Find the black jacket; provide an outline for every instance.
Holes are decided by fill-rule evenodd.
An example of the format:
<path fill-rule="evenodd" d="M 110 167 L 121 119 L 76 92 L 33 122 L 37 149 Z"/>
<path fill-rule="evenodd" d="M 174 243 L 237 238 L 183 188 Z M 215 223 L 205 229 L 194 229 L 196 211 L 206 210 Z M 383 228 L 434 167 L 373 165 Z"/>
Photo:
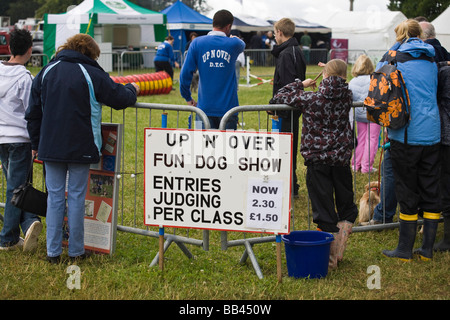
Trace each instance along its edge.
<path fill-rule="evenodd" d="M 423 42 L 430 44 L 435 48 L 435 61 L 438 62 L 445 61 L 449 61 L 450 59 L 450 55 L 448 51 L 444 48 L 438 40 L 434 38 L 435 39 L 428 39 Z"/>
<path fill-rule="evenodd" d="M 443 145 L 450 146 L 450 66 L 439 67 L 438 94 L 437 93 L 438 100 L 438 104 L 440 113 L 441 125 L 441 144 Z"/>
<path fill-rule="evenodd" d="M 277 91 L 286 85 L 295 81 L 296 79 L 305 80 L 306 68 L 306 62 L 302 51 L 296 38 L 292 37 L 280 45 L 275 45 L 271 53 L 276 59 L 276 64 L 273 82 L 273 97 L 277 92 Z"/>

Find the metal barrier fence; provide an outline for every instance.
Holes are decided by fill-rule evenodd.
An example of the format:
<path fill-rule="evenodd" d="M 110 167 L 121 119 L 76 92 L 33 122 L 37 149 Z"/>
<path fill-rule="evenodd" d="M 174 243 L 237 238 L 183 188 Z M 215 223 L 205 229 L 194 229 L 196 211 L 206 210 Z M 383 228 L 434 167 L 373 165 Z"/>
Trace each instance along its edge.
<path fill-rule="evenodd" d="M 97 61 L 102 68 L 107 72 L 117 72 L 117 76 L 123 76 L 125 73 L 130 74 L 134 74 L 150 72 L 155 72 L 155 68 L 153 60 L 156 55 L 156 50 L 152 49 L 145 49 L 147 50 L 135 51 L 130 51 L 126 50 L 122 51 L 102 52 Z M 52 57 L 49 58 L 46 54 L 35 54 L 37 53 L 31 55 L 30 59 L 28 62 L 28 66 L 33 67 L 40 68 L 47 64 Z M 174 51 L 175 57 L 177 60 L 183 62 L 183 57 L 180 51 Z M 0 61 L 7 61 L 10 59 L 11 55 L 0 55 Z"/>
<path fill-rule="evenodd" d="M 132 74 L 137 73 L 154 72 L 155 67 L 154 63 L 154 59 L 157 51 L 154 49 L 146 49 L 138 51 L 130 51 L 126 50 L 121 52 L 111 52 L 111 58 L 108 58 L 108 54 L 103 55 L 104 65 L 106 65 L 112 61 L 111 69 L 110 70 L 118 73 L 118 76 L 122 76 L 126 73 Z M 184 60 L 183 56 L 179 50 L 174 50 L 174 55 L 176 60 L 182 64 Z"/>
<path fill-rule="evenodd" d="M 134 74 L 155 72 L 154 60 L 156 53 L 156 49 L 143 49 L 145 50 L 133 51 L 128 50 L 108 52 L 102 52 L 98 60 L 98 62 L 106 72 L 117 72 L 118 77 L 127 74 Z M 350 64 L 354 63 L 357 57 L 362 54 L 368 55 L 376 65 L 386 50 L 362 50 L 334 49 L 330 50 L 324 49 L 310 49 L 305 55 L 308 65 L 317 65 L 318 62 L 325 62 L 333 58 L 342 58 Z M 269 49 L 245 49 L 244 54 L 251 67 L 275 67 L 275 59 Z M 45 54 L 33 54 L 28 64 L 33 67 L 41 67 L 49 62 L 49 57 Z M 186 57 L 178 50 L 174 50 L 175 59 L 182 65 Z M 9 60 L 10 55 L 0 55 L 0 60 Z M 273 74 L 267 75 L 258 74 L 258 76 L 273 76 Z"/>
<path fill-rule="evenodd" d="M 123 137 L 121 163 L 121 171 L 115 178 L 120 179 L 121 189 L 119 194 L 118 219 L 117 231 L 156 238 L 160 238 L 160 233 L 144 225 L 142 219 L 144 215 L 142 202 L 144 197 L 143 182 L 139 180 L 143 173 L 143 129 L 147 127 L 161 127 L 161 118 L 169 113 L 169 117 L 176 117 L 176 128 L 193 128 L 188 117 L 199 116 L 205 124 L 205 129 L 209 129 L 209 122 L 207 117 L 200 109 L 185 105 L 175 105 L 144 103 L 138 103 L 134 106 L 122 111 L 110 111 L 109 120 L 107 115 L 108 111 L 105 107 L 104 122 L 123 123 Z M 226 250 L 231 247 L 244 246 L 245 250 L 240 260 L 241 264 L 249 258 L 258 277 L 263 277 L 252 247 L 256 244 L 272 242 L 276 241 L 276 236 L 263 234 L 259 237 L 248 237 L 245 232 L 242 239 L 228 240 L 228 232 L 222 231 L 220 235 L 221 249 Z M 209 251 L 209 230 L 202 230 L 201 239 L 198 232 L 192 237 L 189 229 L 179 229 L 173 228 L 173 234 L 164 233 L 164 253 L 174 242 L 188 258 L 193 258 L 186 244 L 202 247 L 204 251 Z M 268 119 L 264 124 L 264 117 L 268 117 L 266 110 L 294 110 L 294 108 L 284 105 L 249 105 L 232 108 L 223 118 L 220 125 L 220 129 L 225 128 L 225 124 L 229 117 L 236 112 L 240 112 L 240 127 L 245 130 L 244 117 L 245 112 L 258 112 L 256 123 L 247 123 L 251 126 L 257 126 L 257 131 L 267 131 L 271 130 Z M 353 232 L 361 232 L 397 228 L 400 224 L 397 222 L 363 226 L 354 225 Z M 4 207 L 5 191 L 5 181 L 2 174 L 2 193 L 0 207 Z M 300 205 L 307 206 L 309 228 L 312 219 L 309 201 Z M 292 206 L 291 219 L 292 226 L 291 230 L 295 230 L 294 217 L 293 213 L 295 209 L 293 200 Z M 150 266 L 158 265 L 159 253 L 154 258 Z M 362 107 L 362 103 L 354 103 L 353 108 Z M 372 178 L 370 172 L 367 176 L 369 183 Z M 160 110 L 161 114 L 154 113 L 153 110 Z M 356 177 L 354 176 L 354 187 L 356 188 Z M 185 231 L 186 235 L 176 234 Z M 259 114 L 264 111 L 264 116 Z M 183 117 L 186 113 L 190 116 Z"/>
<path fill-rule="evenodd" d="M 189 113 L 189 117 L 184 119 L 188 124 L 183 127 L 192 127 L 193 121 L 189 121 L 193 118 L 194 114 L 200 118 L 204 124 L 205 129 L 210 129 L 209 120 L 203 111 L 195 107 L 184 105 L 176 105 L 145 103 L 136 103 L 134 106 L 122 111 L 123 136 L 121 173 L 118 178 L 121 179 L 121 188 L 119 204 L 119 209 L 120 213 L 118 221 L 117 230 L 130 233 L 157 238 L 161 236 L 160 231 L 151 231 L 150 228 L 142 229 L 143 224 L 138 222 L 138 214 L 143 217 L 143 206 L 137 204 L 142 202 L 144 196 L 143 189 L 143 183 L 138 185 L 137 177 L 144 172 L 142 170 L 143 161 L 139 158 L 143 155 L 142 150 L 143 136 L 142 132 L 145 127 L 166 127 L 162 124 L 166 121 L 167 111 L 175 111 L 177 119 L 176 121 L 178 129 L 183 121 L 180 116 L 180 112 Z M 209 230 L 203 231 L 202 240 L 193 238 L 189 236 L 189 230 L 187 230 L 188 236 L 176 235 L 174 227 L 174 233 L 170 234 L 164 233 L 164 252 L 169 248 L 172 243 L 176 244 L 189 259 L 193 257 L 189 250 L 184 244 L 189 244 L 202 247 L 204 251 L 209 251 Z M 127 202 L 125 193 L 130 187 L 134 189 L 134 199 L 131 199 L 132 204 Z M 134 134 L 134 146 L 128 144 L 131 150 L 129 150 L 125 141 L 126 136 L 130 137 Z M 161 119 L 156 119 L 152 114 L 152 110 L 162 110 Z M 129 124 L 130 112 L 134 108 L 135 114 L 134 124 Z M 150 266 L 156 266 L 160 256 L 159 252 L 154 258 Z M 117 111 L 115 117 L 111 108 L 110 122 L 117 122 Z M 148 122 L 144 124 L 145 111 L 148 111 Z M 128 176 L 133 180 L 131 183 L 124 182 Z M 134 154 L 134 163 L 126 160 L 132 160 L 132 154 Z M 153 122 L 160 120 L 159 126 Z"/>
<path fill-rule="evenodd" d="M 369 56 L 375 64 L 381 59 L 386 50 L 376 50 L 354 49 L 314 49 L 306 50 L 302 49 L 306 60 L 307 65 L 316 65 L 320 62 L 326 62 L 335 58 L 340 58 L 346 61 L 350 64 L 353 64 L 360 55 L 364 54 Z M 262 67 L 275 67 L 275 59 L 271 53 L 271 50 L 267 49 L 244 49 L 244 55 L 250 59 L 250 64 L 255 67 L 261 66 Z"/>
<path fill-rule="evenodd" d="M 249 57 L 251 65 L 257 67 L 261 66 L 262 67 L 275 67 L 275 58 L 271 53 L 271 49 L 245 49 L 244 53 L 246 57 Z M 306 51 L 302 49 L 307 63 L 309 65 L 316 65 L 320 62 L 326 62 L 329 56 L 329 51 L 326 49 L 311 49 Z"/>
<path fill-rule="evenodd" d="M 129 74 L 150 72 L 154 72 L 154 65 L 153 60 L 156 55 L 156 49 L 146 49 L 138 51 L 129 51 L 113 52 L 109 54 L 102 54 L 99 61 L 106 71 L 110 71 L 117 72 L 119 76 L 123 76 L 125 73 Z M 344 49 L 311 49 L 304 52 L 306 61 L 308 65 L 316 65 L 320 62 L 326 62 L 334 58 L 342 58 L 350 64 L 354 63 L 359 55 L 364 54 L 368 55 L 376 65 L 386 50 L 368 50 L 360 49 L 356 50 Z M 249 61 L 252 71 L 259 76 L 273 76 L 273 74 L 267 75 L 261 74 L 254 68 L 261 67 L 275 67 L 275 59 L 270 49 L 246 49 L 244 52 L 246 62 Z M 178 50 L 174 50 L 174 54 L 177 61 L 183 65 L 187 51 L 183 54 Z M 110 59 L 107 55 L 111 55 Z"/>
<path fill-rule="evenodd" d="M 272 242 L 276 241 L 276 236 L 263 236 L 251 238 L 244 237 L 243 239 L 233 240 L 228 240 L 228 232 L 222 230 L 221 235 L 221 249 L 226 251 L 229 247 L 238 246 L 244 246 L 245 250 L 240 261 L 242 264 L 249 257 L 254 269 L 259 278 L 263 277 L 255 255 L 252 249 L 253 245 L 263 243 Z M 242 113 L 248 111 L 259 112 L 266 112 L 270 110 L 278 111 L 282 110 L 294 112 L 295 108 L 284 105 L 257 105 L 251 106 L 247 106 L 239 106 L 230 110 L 224 115 L 220 124 L 219 129 L 225 130 L 224 129 L 229 117 L 238 112 Z M 353 229 L 354 232 L 368 231 L 372 230 L 389 229 L 398 227 L 398 223 L 384 223 L 378 225 L 356 226 Z M 308 212 L 308 223 L 309 229 L 311 220 L 310 204 L 309 197 L 307 206 Z M 357 107 L 358 108 L 363 107 L 362 101 L 358 103 L 353 103 L 353 113 Z M 291 211 L 291 230 L 295 230 L 294 217 Z M 373 213 L 373 209 L 369 202 L 369 211 Z M 370 185 L 371 176 L 372 175 L 368 174 L 368 180 Z M 383 205 L 383 218 L 385 214 L 385 208 Z M 356 181 L 356 172 L 353 178 L 354 182 Z M 291 210 L 294 211 L 294 204 L 293 202 Z M 352 183 L 355 189 L 356 189 L 356 183 Z M 355 119 L 353 125 L 355 126 L 356 121 Z M 370 140 L 369 142 L 369 149 L 370 147 Z M 370 130 L 368 135 L 370 136 Z M 369 188 L 369 194 L 371 191 Z"/>

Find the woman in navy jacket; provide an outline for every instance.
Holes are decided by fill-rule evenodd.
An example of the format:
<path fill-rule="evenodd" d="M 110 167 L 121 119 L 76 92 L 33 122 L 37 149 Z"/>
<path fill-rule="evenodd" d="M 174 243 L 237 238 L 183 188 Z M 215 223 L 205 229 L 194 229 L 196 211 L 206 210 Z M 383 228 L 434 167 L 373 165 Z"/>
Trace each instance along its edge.
<path fill-rule="evenodd" d="M 391 143 L 391 157 L 395 180 L 395 191 L 400 207 L 400 219 L 399 242 L 397 248 L 391 251 L 386 250 L 382 251 L 385 256 L 409 261 L 412 257 L 417 225 L 418 215 L 423 216 L 424 226 L 423 245 L 417 252 L 423 260 L 431 260 L 437 225 L 441 210 L 439 182 L 440 119 L 437 101 L 438 71 L 434 61 L 435 51 L 431 45 L 424 43 L 421 39 L 422 29 L 417 21 L 410 19 L 399 24 L 395 30 L 398 41 L 390 51 L 391 55 L 396 51 L 395 58 L 397 62 L 397 67 L 402 73 L 411 102 L 410 111 L 410 120 L 406 126 L 396 130 L 388 129 L 388 133 Z M 378 67 L 386 62 L 382 59 Z"/>
<path fill-rule="evenodd" d="M 123 85 L 115 83 L 105 71 L 95 61 L 100 54 L 100 48 L 91 36 L 83 34 L 78 34 L 68 39 L 66 43 L 60 47 L 54 59 L 38 73 L 32 84 L 29 107 L 26 113 L 27 126 L 34 155 L 44 162 L 46 171 L 46 184 L 48 192 L 47 225 L 47 258 L 49 262 L 58 263 L 62 250 L 62 231 L 65 209 L 66 176 L 68 173 L 67 198 L 67 211 L 70 234 L 68 253 L 70 258 L 84 257 L 84 205 L 90 164 L 99 162 L 102 143 L 101 130 L 102 103 L 117 109 L 123 109 L 136 103 L 136 98 L 139 88 L 136 84 Z"/>

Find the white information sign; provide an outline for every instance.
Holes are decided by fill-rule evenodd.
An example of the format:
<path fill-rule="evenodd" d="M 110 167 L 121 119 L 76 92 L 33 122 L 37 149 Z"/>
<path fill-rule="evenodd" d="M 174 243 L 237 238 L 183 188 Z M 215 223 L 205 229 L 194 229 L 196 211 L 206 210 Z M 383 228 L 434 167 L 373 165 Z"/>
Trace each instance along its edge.
<path fill-rule="evenodd" d="M 250 228 L 269 229 L 277 230 L 281 229 L 282 212 L 283 204 L 283 180 L 270 180 L 251 178 L 248 182 L 247 207 L 246 222 L 246 226 Z"/>
<path fill-rule="evenodd" d="M 145 153 L 144 176 L 145 191 L 144 200 L 144 225 L 235 231 L 289 234 L 291 199 L 291 167 L 292 133 L 271 133 L 232 131 L 146 128 L 145 133 Z"/>

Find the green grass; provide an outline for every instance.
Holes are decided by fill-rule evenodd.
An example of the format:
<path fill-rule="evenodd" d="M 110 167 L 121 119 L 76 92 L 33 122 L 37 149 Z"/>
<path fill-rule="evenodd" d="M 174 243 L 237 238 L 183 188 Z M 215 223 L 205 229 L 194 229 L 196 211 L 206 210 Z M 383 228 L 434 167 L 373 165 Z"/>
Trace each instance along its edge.
<path fill-rule="evenodd" d="M 416 259 L 409 263 L 388 259 L 381 254 L 382 250 L 396 248 L 398 237 L 398 230 L 353 233 L 350 238 L 343 262 L 323 279 L 296 279 L 288 277 L 284 249 L 282 251 L 282 283 L 277 281 L 276 243 L 255 244 L 253 248 L 264 278 L 258 278 L 249 259 L 243 264 L 239 263 L 245 247 L 231 247 L 224 251 L 220 248 L 220 232 L 211 231 L 209 252 L 197 246 L 186 245 L 195 257 L 189 260 L 174 243 L 164 255 L 164 270 L 149 266 L 158 251 L 158 239 L 122 232 L 117 233 L 116 252 L 112 255 L 96 255 L 78 264 L 81 272 L 80 289 L 69 289 L 66 284 L 70 276 L 67 272 L 70 262 L 66 260 L 59 265 L 51 265 L 45 261 L 46 254 L 44 218 L 44 230 L 40 237 L 39 247 L 35 253 L 11 252 L 0 252 L 0 300 L 99 300 L 103 299 L 120 300 L 249 300 L 446 300 L 450 299 L 449 277 L 450 253 L 436 253 L 432 262 L 423 262 Z M 149 111 L 126 110 L 125 114 L 126 130 L 125 134 L 126 166 L 124 172 L 143 172 L 143 151 L 134 156 L 134 144 L 137 139 L 138 150 L 143 150 L 143 128 L 149 126 Z M 137 175 L 136 184 L 126 173 L 124 192 L 124 217 L 119 216 L 119 224 L 134 226 L 145 229 L 143 223 L 142 174 Z M 309 229 L 307 198 L 303 160 L 299 154 L 298 163 L 298 176 L 301 187 L 299 198 L 293 202 L 295 230 Z M 239 91 L 240 105 L 268 104 L 273 89 L 269 83 L 251 88 L 241 87 Z M 175 104 L 185 105 L 178 89 L 167 95 L 140 97 L 139 102 Z M 368 289 L 367 282 L 370 276 L 367 272 L 368 266 L 379 266 L 381 274 L 381 289 Z M 355 200 L 360 198 L 367 175 L 357 174 Z M 257 129 L 257 117 L 256 113 L 245 114 L 246 129 Z M 151 111 L 152 126 L 159 127 L 161 111 Z M 176 127 L 176 112 L 169 112 L 169 127 Z M 189 230 L 189 236 L 201 240 L 201 230 Z M 114 111 L 112 121 L 122 122 L 123 113 Z M 229 232 L 229 239 L 240 239 L 245 234 Z M 104 121 L 110 121 L 110 109 L 104 108 Z M 318 73 L 317 67 L 307 67 L 312 77 Z M 251 70 L 257 74 L 271 74 L 272 70 Z M 419 247 L 423 236 L 419 233 L 414 247 Z M 179 127 L 185 127 L 185 115 L 181 115 Z M 443 238 L 443 231 L 440 223 L 437 239 Z M 135 205 L 137 209 L 137 223 L 132 215 Z M 261 123 L 264 127 L 267 119 L 264 113 Z M 185 230 L 178 230 L 176 234 L 185 235 Z M 167 228 L 166 233 L 174 232 L 171 228 Z M 133 203 L 136 189 L 137 202 Z M 137 131 L 134 125 L 137 118 L 138 124 Z"/>

